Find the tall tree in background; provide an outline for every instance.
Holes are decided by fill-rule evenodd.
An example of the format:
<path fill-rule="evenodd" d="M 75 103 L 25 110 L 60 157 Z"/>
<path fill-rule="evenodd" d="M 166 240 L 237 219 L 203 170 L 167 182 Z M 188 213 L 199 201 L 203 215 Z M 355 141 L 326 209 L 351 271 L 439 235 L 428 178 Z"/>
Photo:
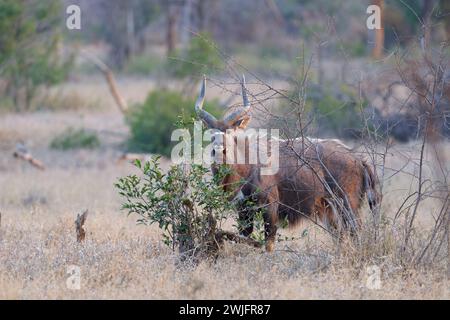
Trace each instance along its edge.
<path fill-rule="evenodd" d="M 198 0 L 197 5 L 197 15 L 198 25 L 198 29 L 200 32 L 204 32 L 206 27 L 206 15 L 207 5 L 206 7 L 207 1 L 205 0 Z"/>
<path fill-rule="evenodd" d="M 115 68 L 121 69 L 132 54 L 130 45 L 134 37 L 134 32 L 131 36 L 126 28 L 129 27 L 127 21 L 133 13 L 129 11 L 133 9 L 132 2 L 117 0 L 102 1 L 103 11 L 102 21 L 107 27 L 104 31 L 105 41 L 111 46 L 110 59 Z"/>
<path fill-rule="evenodd" d="M 166 42 L 167 54 L 170 55 L 174 53 L 178 42 L 180 42 L 183 49 L 187 48 L 190 42 L 192 36 L 191 32 L 197 32 L 201 33 L 207 31 L 208 27 L 207 22 L 209 13 L 216 5 L 216 1 L 210 0 L 172 0 L 164 2 L 167 20 L 166 35 Z M 178 35 L 178 30 L 180 31 Z"/>
<path fill-rule="evenodd" d="M 450 41 L 450 1 L 446 0 L 442 0 L 440 1 L 441 15 L 444 20 L 447 41 Z"/>
<path fill-rule="evenodd" d="M 380 8 L 380 24 L 381 24 L 379 29 L 375 29 L 375 42 L 372 53 L 373 58 L 378 59 L 382 58 L 383 54 L 384 44 L 385 33 L 384 26 L 384 0 L 375 0 L 374 3 L 376 5 Z"/>
<path fill-rule="evenodd" d="M 191 37 L 192 25 L 192 17 L 193 13 L 192 13 L 194 5 L 194 1 L 192 0 L 184 0 L 184 2 L 182 8 L 181 30 L 181 34 L 180 38 L 183 48 L 187 47 L 188 44 Z"/>
<path fill-rule="evenodd" d="M 177 32 L 177 25 L 179 13 L 179 8 L 177 3 L 173 1 L 164 1 L 167 19 L 166 38 L 166 44 L 167 56 L 173 53 L 176 47 L 177 37 L 178 39 Z"/>
<path fill-rule="evenodd" d="M 145 48 L 145 34 L 150 23 L 157 19 L 160 13 L 160 0 L 131 0 L 127 1 L 119 0 L 110 0 L 82 1 L 78 0 L 83 13 L 83 25 L 85 25 L 82 35 L 87 41 L 97 40 L 101 40 L 107 43 L 110 47 L 109 59 L 112 66 L 117 69 L 122 69 L 129 59 L 134 55 L 141 53 Z"/>
<path fill-rule="evenodd" d="M 29 0 L 0 0 L 0 79 L 6 83 L 6 89 L 2 95 L 11 99 L 17 110 L 29 109 L 32 98 L 40 87 L 54 84 L 64 79 L 70 65 L 70 59 L 63 61 L 58 49 L 61 39 L 61 32 L 63 24 L 61 17 L 60 0 L 37 1 Z"/>

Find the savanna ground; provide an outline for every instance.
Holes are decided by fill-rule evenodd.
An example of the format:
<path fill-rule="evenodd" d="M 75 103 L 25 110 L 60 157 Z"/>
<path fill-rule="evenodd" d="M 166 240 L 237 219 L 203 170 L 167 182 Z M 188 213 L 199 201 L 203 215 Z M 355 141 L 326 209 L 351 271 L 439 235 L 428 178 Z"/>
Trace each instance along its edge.
<path fill-rule="evenodd" d="M 158 228 L 137 225 L 133 216 L 128 216 L 120 210 L 121 201 L 114 186 L 117 178 L 134 172 L 133 166 L 126 162 L 118 162 L 120 147 L 127 135 L 127 128 L 120 113 L 115 109 L 105 85 L 99 78 L 63 85 L 62 90 L 70 87 L 77 98 L 98 97 L 79 110 L 20 114 L 1 114 L 0 119 L 0 298 L 5 299 L 118 299 L 203 299 L 344 299 L 349 298 L 450 299 L 450 283 L 444 274 L 445 266 L 440 265 L 426 270 L 405 270 L 388 259 L 376 261 L 382 270 L 380 290 L 367 288 L 367 268 L 372 261 L 353 261 L 351 256 L 338 255 L 334 245 L 325 232 L 306 222 L 295 230 L 283 230 L 282 235 L 297 237 L 294 241 L 279 242 L 275 252 L 270 254 L 240 244 L 228 243 L 216 262 L 203 262 L 198 265 L 177 262 L 177 256 L 164 245 Z M 401 201 L 414 187 L 411 176 L 417 168 L 412 161 L 404 167 L 410 155 L 417 160 L 421 142 L 412 142 L 407 145 L 397 145 L 389 152 L 386 165 L 383 207 L 388 216 L 395 214 Z M 101 138 L 101 148 L 92 150 L 56 151 L 49 148 L 50 140 L 70 126 L 96 130 Z M 23 162 L 12 157 L 15 142 L 24 140 L 35 156 L 47 165 L 46 171 L 40 171 Z M 120 80 L 122 91 L 127 99 L 143 100 L 152 84 L 150 80 Z M 89 209 L 86 241 L 80 245 L 76 241 L 74 222 L 77 214 Z M 67 268 L 72 265 L 81 267 L 81 290 L 67 289 Z M 431 221 L 431 211 L 439 206 L 430 200 L 420 207 L 418 225 L 425 230 Z M 445 143 L 445 152 L 450 155 L 450 143 Z M 400 167 L 404 171 L 390 177 Z M 366 207 L 362 210 L 366 216 L 368 212 Z M 170 163 L 165 159 L 164 167 Z"/>

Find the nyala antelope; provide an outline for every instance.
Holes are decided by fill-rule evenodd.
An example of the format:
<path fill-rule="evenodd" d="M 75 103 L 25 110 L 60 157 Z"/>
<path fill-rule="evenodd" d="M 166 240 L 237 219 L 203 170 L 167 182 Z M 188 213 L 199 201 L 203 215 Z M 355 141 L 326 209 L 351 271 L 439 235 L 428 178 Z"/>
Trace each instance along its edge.
<path fill-rule="evenodd" d="M 263 169 L 268 165 L 259 161 L 255 163 L 237 163 L 227 161 L 231 153 L 244 155 L 247 161 L 255 144 L 248 135 L 244 144 L 229 143 L 237 140 L 249 123 L 251 106 L 247 97 L 244 76 L 241 82 L 243 108 L 219 120 L 202 108 L 205 99 L 206 79 L 203 80 L 195 108 L 197 114 L 209 129 L 214 129 L 212 155 L 213 159 L 212 172 L 216 174 L 218 165 L 224 165 L 230 169 L 222 182 L 223 189 L 232 194 L 232 198 L 239 200 L 238 212 L 240 232 L 243 236 L 249 236 L 253 231 L 253 222 L 257 208 L 264 208 L 265 245 L 268 252 L 273 252 L 278 223 L 286 218 L 289 226 L 295 226 L 305 218 L 321 221 L 324 226 L 334 234 L 347 231 L 354 235 L 361 226 L 359 210 L 366 196 L 372 212 L 381 199 L 377 189 L 377 181 L 371 168 L 366 162 L 352 153 L 351 149 L 336 139 L 325 139 L 301 138 L 285 140 L 277 139 L 278 170 L 270 174 L 263 174 Z M 257 205 L 249 206 L 247 200 L 251 200 Z M 230 145 L 234 145 L 233 150 L 227 150 Z M 269 156 L 275 155 L 272 149 Z"/>

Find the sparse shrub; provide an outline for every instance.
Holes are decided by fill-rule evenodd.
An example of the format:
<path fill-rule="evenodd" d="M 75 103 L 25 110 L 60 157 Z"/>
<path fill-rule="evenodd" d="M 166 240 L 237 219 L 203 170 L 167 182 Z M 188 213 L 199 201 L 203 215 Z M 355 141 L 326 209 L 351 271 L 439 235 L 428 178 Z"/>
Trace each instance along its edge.
<path fill-rule="evenodd" d="M 31 109 L 36 110 L 65 111 L 68 110 L 83 110 L 81 109 L 95 110 L 104 107 L 99 98 L 97 97 L 88 97 L 81 94 L 75 91 L 70 91 L 66 92 L 60 91 L 54 92 L 49 92 L 43 96 L 36 99 L 36 105 Z"/>
<path fill-rule="evenodd" d="M 292 60 L 298 52 L 290 48 L 286 48 L 280 53 L 279 46 L 271 45 L 267 45 L 262 48 L 249 44 L 241 44 L 236 47 L 234 55 L 236 61 L 238 61 L 243 65 L 250 70 L 252 70 L 260 75 L 264 75 L 270 77 L 278 76 L 283 77 L 292 71 Z M 279 52 L 275 52 L 277 48 Z"/>
<path fill-rule="evenodd" d="M 228 199 L 228 195 L 219 184 L 226 172 L 223 167 L 213 178 L 207 175 L 208 169 L 198 165 L 194 165 L 189 168 L 181 165 L 173 166 L 165 174 L 159 166 L 157 156 L 150 161 L 143 164 L 139 160 L 134 163 L 140 171 L 141 177 L 131 175 L 120 179 L 116 185 L 120 195 L 126 200 L 122 207 L 130 214 L 135 214 L 139 216 L 138 223 L 148 225 L 157 224 L 163 233 L 164 243 L 174 250 L 178 249 L 182 257 L 193 256 L 197 258 L 213 256 L 219 251 L 222 240 L 220 228 L 221 222 L 230 216 L 232 205 Z"/>
<path fill-rule="evenodd" d="M 332 136 L 337 136 L 345 138 L 358 138 L 362 133 L 364 129 L 364 123 L 362 120 L 362 112 L 367 105 L 367 101 L 361 101 L 351 89 L 345 86 L 338 89 L 323 89 L 318 86 L 312 86 L 308 91 L 308 95 L 306 99 L 305 110 L 301 114 L 305 114 L 315 122 L 315 128 L 320 134 L 323 137 L 327 135 Z M 291 101 L 281 104 L 274 113 L 275 117 L 269 119 L 269 125 L 280 129 L 281 136 L 290 137 L 294 137 L 298 136 L 298 111 L 302 103 L 299 101 L 298 94 L 294 89 L 291 94 Z"/>
<path fill-rule="evenodd" d="M 199 74 L 209 74 L 217 72 L 222 66 L 222 60 L 214 45 L 213 41 L 210 35 L 206 33 L 203 33 L 192 38 L 185 52 L 181 52 L 168 59 L 168 71 L 173 75 L 180 78 L 187 78 L 187 77 Z"/>
<path fill-rule="evenodd" d="M 164 89 L 151 92 L 144 103 L 134 106 L 127 115 L 126 119 L 131 131 L 131 136 L 128 142 L 128 146 L 130 150 L 154 153 L 169 156 L 172 148 L 174 144 L 170 140 L 172 131 L 177 128 L 177 122 L 190 123 L 195 116 L 194 106 L 195 102 L 193 99 L 183 97 L 180 93 L 173 91 Z M 205 108 L 210 112 L 217 115 L 219 108 L 217 103 L 213 100 L 205 104 Z"/>
<path fill-rule="evenodd" d="M 0 97 L 0 112 L 7 112 L 14 111 L 15 109 L 14 102 L 12 98 L 10 97 L 6 97 L 2 96 L 4 97 Z"/>
<path fill-rule="evenodd" d="M 126 65 L 125 70 L 126 72 L 131 74 L 148 75 L 154 72 L 159 70 L 164 63 L 162 59 L 158 56 L 154 55 L 145 54 L 143 55 L 133 56 L 130 60 Z"/>
<path fill-rule="evenodd" d="M 65 79 L 73 63 L 73 57 L 66 59 L 61 56 L 58 49 L 61 43 L 61 17 L 60 13 L 61 3 L 55 0 L 47 1 L 16 1 L 8 0 L 0 2 L 0 61 L 2 77 L 8 82 L 6 90 L 2 94 L 14 99 L 15 110 L 28 109 L 33 98 L 40 88 L 58 83 Z"/>
<path fill-rule="evenodd" d="M 60 135 L 54 138 L 49 146 L 53 149 L 65 150 L 72 149 L 82 149 L 80 148 L 92 149 L 96 148 L 100 146 L 100 141 L 96 134 L 92 132 L 89 132 L 84 129 L 77 129 L 69 128 L 64 132 Z"/>
<path fill-rule="evenodd" d="M 316 120 L 319 132 L 327 131 L 328 130 L 336 134 L 341 137 L 348 138 L 356 138 L 362 131 L 365 123 L 362 121 L 361 112 L 366 105 L 366 101 L 359 101 L 359 99 L 351 89 L 345 86 L 341 86 L 337 92 L 331 90 L 329 91 L 317 88 L 318 92 L 307 102 L 307 109 L 313 116 Z"/>
<path fill-rule="evenodd" d="M 349 54 L 353 57 L 363 57 L 366 53 L 366 44 L 362 41 L 351 41 L 347 42 L 341 43 L 345 52 Z"/>

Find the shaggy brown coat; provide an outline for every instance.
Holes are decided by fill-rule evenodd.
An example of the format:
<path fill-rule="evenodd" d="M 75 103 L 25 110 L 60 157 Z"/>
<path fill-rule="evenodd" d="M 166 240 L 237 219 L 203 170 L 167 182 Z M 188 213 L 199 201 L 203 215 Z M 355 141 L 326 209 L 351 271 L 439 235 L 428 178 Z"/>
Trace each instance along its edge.
<path fill-rule="evenodd" d="M 255 207 L 248 207 L 248 199 L 257 204 L 255 208 L 265 208 L 264 216 L 266 239 L 266 250 L 273 251 L 278 222 L 286 219 L 290 226 L 294 226 L 304 219 L 320 220 L 328 230 L 334 232 L 347 230 L 354 234 L 360 227 L 360 208 L 366 195 L 372 210 L 380 200 L 376 187 L 376 180 L 372 170 L 366 162 L 355 155 L 349 148 L 335 140 L 321 140 L 307 139 L 300 141 L 280 141 L 279 156 L 280 167 L 277 173 L 273 175 L 261 175 L 261 165 L 225 164 L 231 168 L 231 173 L 224 178 L 223 185 L 226 191 L 231 191 L 236 196 L 241 194 L 239 216 L 242 235 L 247 236 L 252 233 Z M 245 182 L 239 185 L 239 180 Z"/>

